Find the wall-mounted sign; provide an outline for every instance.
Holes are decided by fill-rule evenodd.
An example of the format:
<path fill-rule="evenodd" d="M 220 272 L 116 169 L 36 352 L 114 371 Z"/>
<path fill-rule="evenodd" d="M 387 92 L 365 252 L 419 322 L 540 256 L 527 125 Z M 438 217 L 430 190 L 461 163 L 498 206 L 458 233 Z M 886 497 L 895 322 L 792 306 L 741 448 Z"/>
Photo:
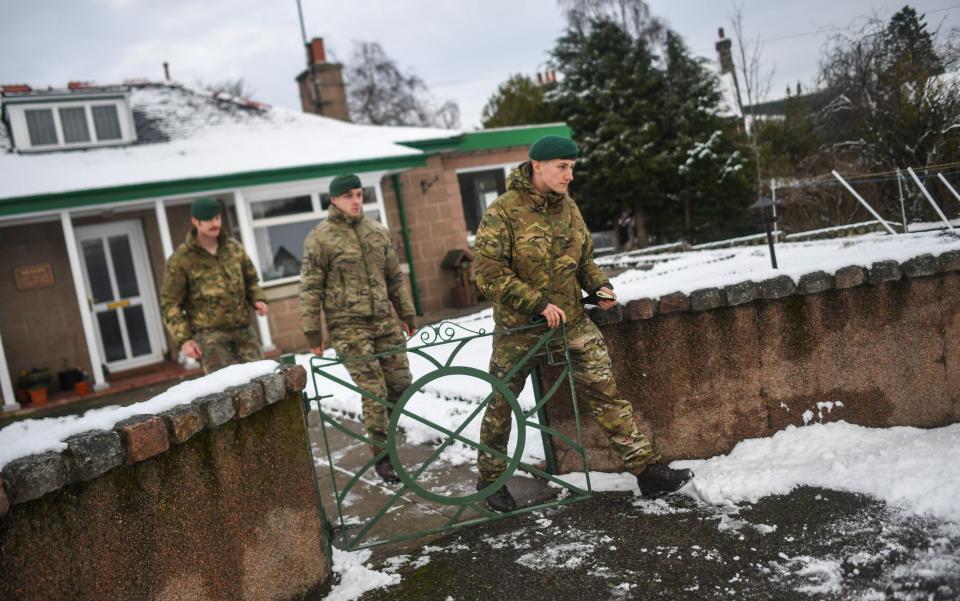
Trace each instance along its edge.
<path fill-rule="evenodd" d="M 28 290 L 48 287 L 54 285 L 54 277 L 52 267 L 50 263 L 40 263 L 42 264 L 29 265 L 15 268 L 15 274 L 16 286 L 18 290 Z"/>

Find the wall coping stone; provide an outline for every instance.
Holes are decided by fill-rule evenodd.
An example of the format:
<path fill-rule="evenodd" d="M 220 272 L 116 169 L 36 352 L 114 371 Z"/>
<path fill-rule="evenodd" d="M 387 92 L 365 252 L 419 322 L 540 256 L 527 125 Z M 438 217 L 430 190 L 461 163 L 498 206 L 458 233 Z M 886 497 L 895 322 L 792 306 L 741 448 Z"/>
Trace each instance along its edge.
<path fill-rule="evenodd" d="M 727 302 L 725 292 L 718 288 L 704 288 L 693 291 L 690 295 L 691 310 L 695 312 L 704 311 L 726 306 Z"/>
<path fill-rule="evenodd" d="M 163 419 L 155 415 L 142 414 L 118 422 L 113 429 L 119 432 L 124 446 L 127 463 L 136 463 L 157 455 L 168 450 L 170 446 L 166 428 Z"/>
<path fill-rule="evenodd" d="M 64 456 L 67 462 L 69 477 L 72 482 L 91 480 L 124 463 L 124 452 L 121 438 L 118 432 L 110 430 L 92 430 L 69 437 L 64 442 L 69 446 Z"/>
<path fill-rule="evenodd" d="M 208 427 L 217 427 L 231 420 L 234 416 L 236 412 L 232 398 L 228 395 L 224 393 L 218 393 L 204 396 L 194 400 L 192 403 L 201 409 Z"/>
<path fill-rule="evenodd" d="M 59 453 L 51 452 L 45 452 L 24 457 L 14 460 L 7 464 L 2 471 L 3 479 L 9 487 L 12 505 L 36 499 L 49 492 L 59 489 L 68 483 L 67 470 L 64 459 Z"/>
<path fill-rule="evenodd" d="M 821 270 L 803 274 L 796 283 L 790 276 L 781 275 L 758 282 L 748 280 L 719 287 L 702 288 L 687 294 L 680 291 L 663 295 L 659 299 L 643 298 L 628 301 L 622 318 L 629 321 L 649 320 L 660 314 L 691 311 L 707 311 L 724 307 L 742 305 L 761 299 L 773 300 L 798 294 L 805 295 L 821 293 L 833 289 L 846 289 L 870 283 L 874 284 L 908 278 L 925 277 L 947 272 L 960 271 L 960 250 L 949 250 L 936 256 L 926 253 L 910 258 L 902 263 L 892 260 L 876 261 L 868 268 L 858 265 L 850 265 L 837 269 L 833 275 Z"/>
<path fill-rule="evenodd" d="M 801 276 L 797 284 L 798 293 L 805 295 L 820 293 L 834 288 L 834 276 L 822 271 L 817 271 Z"/>
<path fill-rule="evenodd" d="M 645 298 L 628 301 L 625 319 L 633 321 L 651 319 L 658 313 L 658 301 L 654 299 Z"/>
<path fill-rule="evenodd" d="M 682 292 L 675 292 L 660 297 L 658 307 L 659 313 L 663 314 L 677 312 L 684 312 L 689 311 L 691 306 L 689 296 Z"/>
<path fill-rule="evenodd" d="M 728 285 L 724 287 L 724 292 L 728 305 L 733 306 L 744 304 L 755 301 L 759 297 L 758 287 L 756 283 L 752 281 L 745 281 L 734 284 Z"/>
<path fill-rule="evenodd" d="M 797 289 L 797 285 L 791 277 L 786 275 L 779 275 L 759 282 L 758 287 L 759 297 L 765 299 L 777 299 L 787 297 L 796 293 Z"/>
<path fill-rule="evenodd" d="M 892 260 L 886 260 L 873 263 L 868 269 L 868 282 L 872 284 L 876 284 L 889 281 L 898 281 L 902 275 L 900 264 Z"/>
<path fill-rule="evenodd" d="M 623 321 L 623 310 L 621 304 L 617 304 L 607 310 L 597 307 L 590 308 L 587 312 L 590 319 L 599 327 L 603 327 L 620 323 Z"/>
<path fill-rule="evenodd" d="M 137 463 L 166 452 L 175 444 L 180 444 L 204 429 L 214 429 L 234 419 L 240 419 L 282 399 L 287 392 L 302 391 L 306 383 L 306 370 L 300 365 L 281 365 L 278 372 L 255 378 L 246 384 L 233 387 L 226 392 L 207 395 L 155 415 L 137 415 L 117 423 L 112 430 L 92 430 L 74 435 L 65 440 L 66 449 L 60 452 L 47 452 L 30 455 L 10 461 L 2 470 L 0 484 L 0 517 L 6 515 L 12 506 L 33 500 L 75 482 L 93 479 L 116 467 Z"/>
<path fill-rule="evenodd" d="M 911 278 L 929 276 L 934 275 L 937 271 L 937 259 L 931 254 L 927 253 L 908 260 L 901 264 L 904 276 Z"/>
<path fill-rule="evenodd" d="M 953 250 L 942 253 L 937 259 L 939 271 L 943 272 L 956 271 L 960 271 L 960 250 Z"/>
<path fill-rule="evenodd" d="M 191 402 L 160 413 L 167 430 L 169 439 L 172 444 L 182 444 L 204 429 L 206 422 L 202 408 Z"/>

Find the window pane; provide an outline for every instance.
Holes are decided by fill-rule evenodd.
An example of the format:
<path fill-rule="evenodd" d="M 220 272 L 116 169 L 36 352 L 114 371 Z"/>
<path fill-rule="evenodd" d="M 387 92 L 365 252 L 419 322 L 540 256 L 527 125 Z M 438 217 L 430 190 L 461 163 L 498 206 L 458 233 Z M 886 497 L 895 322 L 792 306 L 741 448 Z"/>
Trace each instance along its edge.
<path fill-rule="evenodd" d="M 302 213 L 308 213 L 313 212 L 311 198 L 309 195 L 283 199 L 278 199 L 251 203 L 251 210 L 254 219 L 258 219 L 272 217 Z"/>
<path fill-rule="evenodd" d="M 132 355 L 133 357 L 149 354 L 151 350 L 149 338 L 146 326 L 143 308 L 141 305 L 137 305 L 128 307 L 122 310 L 126 324 L 127 332 L 130 343 Z"/>
<path fill-rule="evenodd" d="M 139 290 L 128 237 L 124 235 L 110 237 L 108 241 L 120 298 L 126 298 L 139 296 Z"/>
<path fill-rule="evenodd" d="M 504 174 L 502 169 L 464 173 L 458 174 L 458 180 L 465 219 L 468 231 L 475 232 L 486 209 L 498 196 L 506 191 Z"/>
<path fill-rule="evenodd" d="M 262 274 L 264 281 L 299 275 L 303 252 L 304 240 L 314 226 L 323 220 L 317 219 L 295 223 L 255 228 L 255 236 Z"/>
<path fill-rule="evenodd" d="M 84 240 L 81 244 L 92 296 L 95 303 L 108 302 L 114 300 L 102 239 Z"/>
<path fill-rule="evenodd" d="M 64 139 L 65 143 L 90 142 L 90 136 L 85 109 L 82 107 L 74 108 L 60 108 L 59 112 Z"/>
<path fill-rule="evenodd" d="M 126 354 L 123 343 L 117 311 L 106 311 L 97 314 L 98 323 L 105 354 L 105 358 L 107 362 L 122 360 L 126 358 Z"/>
<path fill-rule="evenodd" d="M 97 138 L 101 141 L 121 139 L 121 133 L 117 109 L 115 105 L 103 105 L 101 106 L 93 106 L 92 111 Z"/>
<path fill-rule="evenodd" d="M 363 204 L 376 204 L 377 200 L 375 190 L 373 187 L 365 187 L 363 190 L 364 197 Z M 330 205 L 330 198 L 329 194 L 324 192 L 320 194 L 321 208 L 323 210 L 327 210 Z"/>
<path fill-rule="evenodd" d="M 52 112 L 50 109 L 24 110 L 30 139 L 31 146 L 58 144 L 58 140 L 54 123 Z"/>

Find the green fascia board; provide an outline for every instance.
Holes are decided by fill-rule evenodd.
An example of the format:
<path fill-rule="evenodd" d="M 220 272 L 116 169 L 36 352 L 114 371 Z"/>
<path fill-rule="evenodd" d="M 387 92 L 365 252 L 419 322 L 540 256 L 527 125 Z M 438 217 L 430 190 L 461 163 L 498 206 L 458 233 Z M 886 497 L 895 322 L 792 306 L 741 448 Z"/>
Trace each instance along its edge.
<path fill-rule="evenodd" d="M 361 160 L 240 173 L 208 177 L 194 178 L 94 189 L 16 197 L 0 199 L 0 216 L 6 216 L 74 208 L 98 204 L 105 204 L 150 198 L 208 192 L 214 190 L 280 183 L 341 174 L 347 172 L 364 172 L 414 168 L 426 165 L 427 155 L 414 155 Z"/>
<path fill-rule="evenodd" d="M 456 136 L 400 143 L 428 153 L 445 152 L 467 152 L 519 146 L 528 146 L 544 135 L 558 135 L 568 137 L 572 136 L 572 131 L 564 122 L 547 124 L 473 131 Z"/>

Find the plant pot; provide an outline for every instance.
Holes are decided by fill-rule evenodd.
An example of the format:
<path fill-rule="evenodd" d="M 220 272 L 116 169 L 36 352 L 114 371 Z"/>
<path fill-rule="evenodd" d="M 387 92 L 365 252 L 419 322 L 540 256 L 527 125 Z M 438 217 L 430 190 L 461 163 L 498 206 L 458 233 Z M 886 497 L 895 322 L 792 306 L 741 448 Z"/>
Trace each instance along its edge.
<path fill-rule="evenodd" d="M 30 400 L 31 405 L 44 405 L 47 401 L 47 395 L 48 389 L 44 387 L 45 388 L 37 388 L 29 389 L 28 393 Z"/>
<path fill-rule="evenodd" d="M 74 385 L 74 389 L 78 395 L 85 395 L 89 393 L 90 389 L 89 382 L 83 380 L 79 380 Z"/>

